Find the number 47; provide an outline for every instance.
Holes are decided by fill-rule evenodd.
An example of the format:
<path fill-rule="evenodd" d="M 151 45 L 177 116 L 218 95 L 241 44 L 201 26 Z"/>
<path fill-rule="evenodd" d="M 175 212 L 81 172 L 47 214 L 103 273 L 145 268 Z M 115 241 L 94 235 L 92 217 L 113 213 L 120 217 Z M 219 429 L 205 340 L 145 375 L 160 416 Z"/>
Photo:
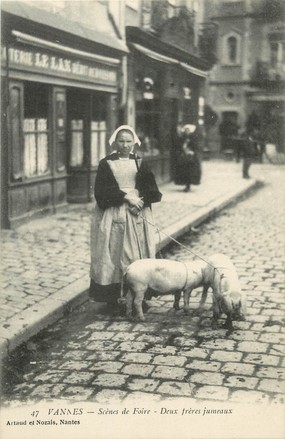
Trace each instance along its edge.
<path fill-rule="evenodd" d="M 31 414 L 31 416 L 37 417 L 39 413 L 39 411 L 33 411 Z"/>

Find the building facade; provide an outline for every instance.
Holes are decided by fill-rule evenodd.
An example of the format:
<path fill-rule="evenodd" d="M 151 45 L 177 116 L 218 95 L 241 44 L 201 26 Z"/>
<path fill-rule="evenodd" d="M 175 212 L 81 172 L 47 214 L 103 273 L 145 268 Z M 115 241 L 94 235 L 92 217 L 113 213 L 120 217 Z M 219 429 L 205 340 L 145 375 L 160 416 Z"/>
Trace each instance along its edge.
<path fill-rule="evenodd" d="M 78 203 L 91 201 L 93 197 L 93 185 L 99 161 L 109 152 L 108 136 L 121 123 L 128 123 L 135 127 L 142 140 L 142 151 L 160 182 L 170 181 L 171 177 L 171 164 L 178 124 L 203 122 L 203 86 L 210 67 L 209 63 L 199 56 L 197 49 L 196 13 L 183 2 L 173 2 L 135 0 L 105 1 L 78 1 L 36 2 L 30 1 L 1 2 L 2 20 L 1 74 L 3 101 L 1 159 L 1 228 L 12 228 L 34 217 L 52 213 L 64 208 L 68 202 Z M 178 29 L 183 25 L 185 31 L 176 32 L 174 44 L 170 44 L 173 25 Z"/>
<path fill-rule="evenodd" d="M 141 150 L 145 158 L 149 163 L 159 182 L 169 181 L 173 175 L 173 166 L 178 145 L 177 134 L 179 127 L 187 123 L 199 124 L 203 125 L 204 105 L 204 84 L 210 68 L 210 63 L 201 57 L 198 50 L 198 25 L 203 15 L 203 2 L 191 1 L 157 1 L 143 0 L 141 1 L 126 1 L 125 24 L 126 34 L 126 40 L 129 50 L 127 66 L 128 78 L 128 87 L 125 111 L 126 119 L 135 127 L 142 141 Z"/>
<path fill-rule="evenodd" d="M 64 10 L 65 14 L 69 12 L 67 17 L 48 10 L 44 11 L 24 2 L 2 2 L 2 89 L 4 96 L 4 109 L 2 152 L 2 188 L 1 195 L 2 227 L 14 227 L 32 217 L 54 212 L 65 206 L 67 202 L 86 202 L 91 200 L 93 191 L 92 187 L 99 160 L 106 155 L 106 139 L 117 124 L 117 100 L 119 92 L 121 58 L 128 52 L 126 45 L 117 35 L 109 19 L 105 5 L 99 5 L 97 11 L 105 28 L 105 33 L 93 30 L 71 19 L 73 10 Z"/>
<path fill-rule="evenodd" d="M 219 125 L 232 123 L 238 126 L 239 131 L 246 130 L 252 122 L 259 127 L 262 137 L 266 142 L 275 144 L 278 151 L 285 151 L 284 139 L 285 113 L 284 109 L 285 97 L 284 91 L 285 79 L 285 41 L 284 4 L 283 0 L 246 0 L 242 1 L 232 0 L 207 0 L 205 4 L 205 11 L 206 19 L 210 20 L 216 24 L 218 31 L 217 62 L 211 72 L 207 83 L 206 98 L 208 104 L 217 115 L 217 123 L 211 128 L 209 143 L 212 150 L 220 150 L 220 140 Z"/>

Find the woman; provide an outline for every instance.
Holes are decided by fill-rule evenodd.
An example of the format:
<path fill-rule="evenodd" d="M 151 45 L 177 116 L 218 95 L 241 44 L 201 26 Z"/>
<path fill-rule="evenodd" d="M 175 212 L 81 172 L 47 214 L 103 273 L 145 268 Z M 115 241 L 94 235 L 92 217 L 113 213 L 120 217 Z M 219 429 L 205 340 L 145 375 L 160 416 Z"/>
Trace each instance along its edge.
<path fill-rule="evenodd" d="M 249 173 L 249 169 L 251 165 L 256 157 L 256 150 L 257 142 L 256 140 L 257 132 L 256 128 L 253 128 L 248 131 L 248 133 L 244 135 L 242 146 L 243 160 L 242 171 L 242 175 L 244 179 L 248 179 L 250 178 Z"/>
<path fill-rule="evenodd" d="M 175 183 L 179 185 L 185 185 L 184 192 L 189 192 L 191 184 L 197 185 L 200 184 L 201 176 L 200 152 L 201 148 L 201 137 L 196 126 L 191 124 L 188 124 L 183 127 L 182 144 L 179 159 L 178 157 L 175 173 Z"/>
<path fill-rule="evenodd" d="M 158 189 L 153 175 L 142 160 L 135 155 L 133 151 L 135 144 L 140 145 L 140 141 L 132 128 L 125 124 L 116 129 L 109 141 L 110 146 L 115 145 L 116 150 L 100 161 L 95 182 L 95 210 L 92 218 L 91 231 L 91 272 L 90 297 L 99 302 L 116 303 L 120 295 L 120 284 L 124 271 L 131 262 L 141 258 L 155 258 L 155 232 L 153 226 L 148 221 L 152 222 L 151 203 L 159 202 L 162 196 Z"/>

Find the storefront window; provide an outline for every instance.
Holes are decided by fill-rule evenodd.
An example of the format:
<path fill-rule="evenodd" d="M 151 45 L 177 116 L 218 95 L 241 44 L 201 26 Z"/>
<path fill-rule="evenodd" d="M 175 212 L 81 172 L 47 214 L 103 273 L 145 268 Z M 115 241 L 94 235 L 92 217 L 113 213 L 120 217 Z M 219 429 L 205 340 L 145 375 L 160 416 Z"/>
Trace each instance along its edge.
<path fill-rule="evenodd" d="M 76 91 L 69 94 L 70 122 L 69 121 L 70 131 L 70 167 L 79 167 L 91 165 L 93 167 L 98 166 L 99 161 L 106 156 L 106 141 L 107 121 L 106 117 L 107 109 L 107 103 L 106 96 L 100 93 L 84 94 L 80 94 Z"/>
<path fill-rule="evenodd" d="M 83 119 L 75 119 L 71 120 L 71 151 L 70 164 L 72 167 L 81 166 L 83 165 L 84 156 L 83 137 Z"/>
<path fill-rule="evenodd" d="M 31 177 L 45 175 L 49 170 L 48 136 L 48 89 L 40 84 L 27 84 L 24 89 L 24 123 L 23 127 L 24 137 L 24 173 L 25 177 Z"/>
<path fill-rule="evenodd" d="M 106 101 L 106 97 L 98 94 L 92 96 L 92 104 L 91 127 L 91 166 L 97 166 L 100 160 L 106 156 L 106 132 L 107 128 L 106 119 L 106 109 L 107 105 Z"/>
<path fill-rule="evenodd" d="M 97 166 L 100 160 L 106 156 L 106 121 L 101 121 L 97 122 L 92 120 L 91 125 L 91 166 Z"/>
<path fill-rule="evenodd" d="M 159 123 L 160 119 L 159 104 L 159 99 L 145 100 L 136 101 L 136 130 L 141 141 L 141 150 L 144 156 L 155 156 L 160 154 L 159 145 Z"/>
<path fill-rule="evenodd" d="M 86 121 L 89 104 L 89 97 L 87 93 L 83 93 L 76 89 L 70 89 L 67 95 L 68 121 L 68 141 L 70 148 L 69 163 L 70 167 L 82 167 L 85 163 L 85 153 L 84 149 L 86 132 Z"/>

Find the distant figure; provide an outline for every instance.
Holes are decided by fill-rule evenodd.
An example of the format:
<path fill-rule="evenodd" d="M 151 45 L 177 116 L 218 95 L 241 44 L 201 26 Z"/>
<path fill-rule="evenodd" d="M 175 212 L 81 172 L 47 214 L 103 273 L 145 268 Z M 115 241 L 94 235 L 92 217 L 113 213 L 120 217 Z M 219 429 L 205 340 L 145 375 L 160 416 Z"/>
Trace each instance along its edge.
<path fill-rule="evenodd" d="M 239 127 L 237 123 L 232 119 L 224 119 L 219 126 L 219 131 L 221 138 L 221 143 L 220 150 L 221 152 L 228 148 L 232 148 L 233 146 L 233 138 L 238 136 L 238 131 Z"/>
<path fill-rule="evenodd" d="M 198 128 L 194 125 L 188 124 L 183 127 L 181 139 L 180 144 L 179 156 L 177 160 L 175 172 L 175 184 L 180 185 L 185 185 L 184 192 L 189 192 L 191 184 L 196 185 L 200 185 L 201 175 L 201 166 L 200 159 L 202 138 Z"/>
<path fill-rule="evenodd" d="M 254 129 L 259 131 L 261 127 L 261 124 L 260 119 L 258 115 L 255 111 L 252 111 L 247 120 L 246 125 L 246 129 L 248 133 L 252 133 Z"/>
<path fill-rule="evenodd" d="M 248 179 L 250 178 L 249 171 L 249 169 L 256 156 L 256 141 L 254 136 L 256 135 L 256 130 L 252 130 L 251 132 L 247 133 L 244 134 L 242 144 L 242 151 L 243 157 L 242 174 L 243 178 Z"/>
<path fill-rule="evenodd" d="M 247 120 L 246 125 L 247 132 L 251 134 L 254 138 L 255 142 L 256 157 L 257 157 L 260 163 L 264 162 L 263 161 L 263 155 L 265 151 L 265 133 L 262 133 L 261 127 L 261 123 L 259 115 L 254 111 L 252 111 Z"/>
<path fill-rule="evenodd" d="M 240 162 L 241 155 L 243 147 L 243 143 L 245 134 L 241 133 L 240 133 L 238 137 L 235 139 L 234 146 L 235 161 L 238 163 Z"/>
<path fill-rule="evenodd" d="M 255 150 L 256 158 L 258 159 L 259 163 L 263 163 L 263 156 L 265 152 L 266 141 L 265 140 L 262 136 L 262 134 L 259 129 L 255 129 L 252 131 L 252 135 L 254 139 L 255 143 Z"/>

